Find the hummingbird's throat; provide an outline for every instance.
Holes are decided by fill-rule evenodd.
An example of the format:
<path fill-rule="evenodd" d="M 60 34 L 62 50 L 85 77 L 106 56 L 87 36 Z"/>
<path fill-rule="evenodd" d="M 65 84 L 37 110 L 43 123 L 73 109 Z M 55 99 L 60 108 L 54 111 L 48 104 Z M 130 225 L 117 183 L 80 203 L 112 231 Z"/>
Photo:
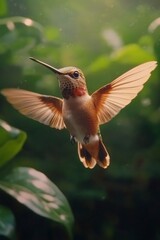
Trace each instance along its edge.
<path fill-rule="evenodd" d="M 67 87 L 62 90 L 62 94 L 63 98 L 68 99 L 71 97 L 78 97 L 82 96 L 86 94 L 86 90 L 82 87 L 68 88 Z"/>

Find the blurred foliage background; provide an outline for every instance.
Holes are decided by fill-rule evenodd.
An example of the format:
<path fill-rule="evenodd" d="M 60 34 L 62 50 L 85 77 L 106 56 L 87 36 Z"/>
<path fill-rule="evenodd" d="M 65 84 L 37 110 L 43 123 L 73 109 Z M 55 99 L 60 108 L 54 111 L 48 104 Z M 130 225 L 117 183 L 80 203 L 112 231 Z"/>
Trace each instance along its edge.
<path fill-rule="evenodd" d="M 160 240 L 160 234 L 160 152 L 160 72 L 158 67 L 153 73 L 143 90 L 133 102 L 123 110 L 119 115 L 106 125 L 101 126 L 102 135 L 111 157 L 111 165 L 106 171 L 97 167 L 92 170 L 85 169 L 79 161 L 76 147 L 70 144 L 68 132 L 56 130 L 40 124 L 21 115 L 8 104 L 4 98 L 0 95 L 0 118 L 12 125 L 26 132 L 28 137 L 23 149 L 14 160 L 8 163 L 7 168 L 22 166 L 32 167 L 44 173 L 58 186 L 68 199 L 74 214 L 75 222 L 73 230 L 75 239 L 93 240 L 102 239 L 112 240 L 117 239 L 150 239 Z M 26 1 L 18 0 L 0 0 L 0 89 L 13 87 L 31 90 L 40 93 L 61 96 L 56 78 L 50 71 L 29 60 L 30 55 L 56 67 L 60 67 L 72 65 L 81 68 L 86 76 L 89 92 L 93 91 L 117 77 L 134 66 L 149 60 L 156 60 L 160 63 L 160 9 L 159 0 L 148 1 L 148 0 L 123 1 L 113 0 L 63 1 L 51 0 L 30 0 Z M 17 239 L 66 239 L 65 230 L 60 226 L 34 214 L 4 193 L 0 191 L 0 202 L 10 207 L 16 218 Z"/>

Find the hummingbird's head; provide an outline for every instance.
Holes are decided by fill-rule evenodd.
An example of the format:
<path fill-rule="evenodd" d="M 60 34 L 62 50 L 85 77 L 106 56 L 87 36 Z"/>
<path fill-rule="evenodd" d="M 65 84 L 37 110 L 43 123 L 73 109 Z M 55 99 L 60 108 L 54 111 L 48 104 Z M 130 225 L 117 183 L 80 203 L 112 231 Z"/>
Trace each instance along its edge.
<path fill-rule="evenodd" d="M 84 95 L 87 91 L 85 79 L 84 75 L 81 70 L 75 67 L 66 67 L 58 69 L 55 68 L 45 63 L 34 58 L 30 57 L 30 59 L 48 68 L 57 75 L 57 79 L 58 77 L 60 87 L 63 97 L 68 99 L 71 95 L 73 97 L 80 96 Z"/>

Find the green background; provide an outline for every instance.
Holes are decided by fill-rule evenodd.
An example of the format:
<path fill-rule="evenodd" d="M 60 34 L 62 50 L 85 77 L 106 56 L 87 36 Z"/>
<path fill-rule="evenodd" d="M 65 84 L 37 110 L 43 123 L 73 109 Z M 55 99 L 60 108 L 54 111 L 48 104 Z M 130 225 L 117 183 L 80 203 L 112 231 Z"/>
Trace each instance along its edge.
<path fill-rule="evenodd" d="M 108 124 L 101 126 L 102 137 L 111 157 L 111 163 L 109 169 L 103 170 L 97 166 L 92 170 L 84 169 L 78 158 L 76 145 L 70 144 L 68 132 L 56 130 L 40 124 L 21 115 L 10 106 L 2 96 L 0 96 L 0 118 L 6 121 L 13 126 L 26 132 L 28 137 L 22 151 L 8 164 L 8 168 L 20 166 L 32 167 L 44 173 L 58 186 L 68 199 L 75 218 L 73 230 L 74 239 L 94 240 L 101 239 L 113 240 L 118 239 L 150 239 L 160 240 L 159 222 L 160 210 L 160 105 L 160 72 L 158 66 L 142 91 L 135 100 Z M 159 0 L 148 1 L 142 0 L 131 1 L 123 0 L 90 0 L 86 1 L 30 0 L 0 0 L 0 89 L 11 87 L 26 89 L 40 93 L 61 96 L 58 83 L 53 73 L 29 60 L 30 55 L 56 67 L 77 66 L 82 69 L 86 77 L 88 88 L 90 93 L 112 80 L 131 68 L 141 63 L 152 60 L 160 61 L 160 5 Z M 67 239 L 66 233 L 63 228 L 57 224 L 38 216 L 19 204 L 5 193 L 0 192 L 0 202 L 11 208 L 16 218 L 17 239 Z"/>

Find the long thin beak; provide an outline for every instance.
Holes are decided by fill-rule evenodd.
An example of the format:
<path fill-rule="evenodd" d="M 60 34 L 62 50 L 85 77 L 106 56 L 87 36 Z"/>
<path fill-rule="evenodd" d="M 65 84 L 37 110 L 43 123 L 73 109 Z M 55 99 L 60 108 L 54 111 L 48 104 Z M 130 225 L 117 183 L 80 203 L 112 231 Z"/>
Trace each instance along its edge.
<path fill-rule="evenodd" d="M 51 66 L 50 65 L 43 62 L 39 60 L 32 57 L 30 57 L 30 59 L 46 67 L 52 71 L 53 72 L 57 74 L 64 74 L 61 72 L 57 69 Z"/>

